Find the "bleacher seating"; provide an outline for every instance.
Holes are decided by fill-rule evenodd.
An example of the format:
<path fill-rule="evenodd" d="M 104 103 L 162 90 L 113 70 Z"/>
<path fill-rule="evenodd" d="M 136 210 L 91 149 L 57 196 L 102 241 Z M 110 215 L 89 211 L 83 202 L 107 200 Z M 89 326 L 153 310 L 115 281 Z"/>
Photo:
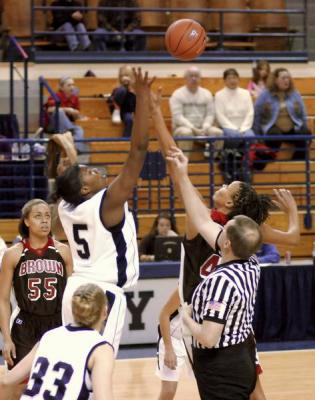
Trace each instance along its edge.
<path fill-rule="evenodd" d="M 113 125 L 110 116 L 105 99 L 98 96 L 109 94 L 118 82 L 113 78 L 75 78 L 76 84 L 80 90 L 81 109 L 83 114 L 91 119 L 81 122 L 87 138 L 97 138 L 106 137 L 109 141 L 105 142 L 94 142 L 90 145 L 92 153 L 91 162 L 95 164 L 101 164 L 106 163 L 110 179 L 119 173 L 122 163 L 126 159 L 130 146 L 129 142 L 110 141 L 110 137 L 116 138 L 121 136 L 121 126 Z M 299 206 L 305 206 L 306 196 L 306 183 L 305 162 L 279 162 L 270 163 L 263 171 L 258 171 L 254 174 L 252 182 L 260 193 L 272 194 L 272 189 L 280 185 L 290 188 L 296 199 Z M 169 178 L 166 177 L 159 182 L 159 188 L 156 181 L 147 181 L 139 179 L 138 191 L 139 229 L 140 238 L 152 222 L 153 215 L 147 213 L 148 208 L 148 193 L 150 189 L 150 198 L 152 210 L 157 210 L 158 206 L 169 209 Z M 201 192 L 205 198 L 209 198 L 209 164 L 200 153 L 192 156 L 189 168 L 191 179 Z M 315 118 L 315 78 L 294 78 L 296 88 L 302 93 L 307 109 L 312 129 Z M 170 112 L 168 103 L 169 97 L 174 90 L 184 84 L 184 79 L 177 77 L 158 78 L 154 84 L 155 89 L 161 85 L 163 89 L 162 109 L 168 125 L 170 128 Z M 303 235 L 302 246 L 292 250 L 293 255 L 304 256 L 310 255 L 313 231 L 303 229 Z M 202 85 L 214 93 L 223 86 L 222 78 L 203 78 Z M 0 232 L 5 222 L 5 237 L 9 242 L 16 234 L 15 223 L 0 221 Z M 216 187 L 222 184 L 223 180 L 216 165 L 214 165 L 214 183 Z M 150 140 L 150 151 L 156 151 L 158 147 L 157 140 Z M 48 79 L 49 83 L 55 91 L 58 85 L 58 79 Z M 274 214 L 272 218 L 278 223 L 283 223 L 281 214 Z M 243 78 L 240 83 L 242 87 L 246 87 L 249 79 Z M 174 204 L 177 209 L 183 208 L 177 197 Z M 156 136 L 152 126 L 150 132 L 152 139 Z M 179 226 L 182 227 L 183 218 L 179 215 Z M 311 171 L 314 175 L 314 162 L 311 162 Z M 311 193 L 315 199 L 315 190 L 312 186 Z M 315 153 L 313 149 L 311 158 L 315 160 Z M 302 220 L 303 211 L 301 215 L 301 224 Z"/>

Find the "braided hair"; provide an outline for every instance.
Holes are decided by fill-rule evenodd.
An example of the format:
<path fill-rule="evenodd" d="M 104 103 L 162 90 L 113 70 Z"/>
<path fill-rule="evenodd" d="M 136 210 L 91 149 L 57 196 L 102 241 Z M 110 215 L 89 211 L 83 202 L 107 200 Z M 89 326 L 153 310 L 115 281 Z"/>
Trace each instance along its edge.
<path fill-rule="evenodd" d="M 240 182 L 240 190 L 234 195 L 233 200 L 234 205 L 230 213 L 228 214 L 228 218 L 231 219 L 235 216 L 240 215 L 244 215 L 249 217 L 255 221 L 260 226 L 268 218 L 270 210 L 275 210 L 276 207 L 269 196 L 265 195 L 259 195 L 253 187 L 245 182 Z"/>

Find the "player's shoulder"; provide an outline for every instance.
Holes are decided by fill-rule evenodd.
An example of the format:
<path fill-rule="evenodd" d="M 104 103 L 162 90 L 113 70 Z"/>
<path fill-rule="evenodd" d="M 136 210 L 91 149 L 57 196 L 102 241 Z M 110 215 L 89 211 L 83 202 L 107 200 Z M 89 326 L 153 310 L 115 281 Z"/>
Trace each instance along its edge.
<path fill-rule="evenodd" d="M 24 247 L 22 243 L 23 242 L 19 242 L 14 245 L 10 247 L 5 251 L 4 256 L 8 260 L 14 260 L 20 258 L 21 255 L 23 251 Z"/>

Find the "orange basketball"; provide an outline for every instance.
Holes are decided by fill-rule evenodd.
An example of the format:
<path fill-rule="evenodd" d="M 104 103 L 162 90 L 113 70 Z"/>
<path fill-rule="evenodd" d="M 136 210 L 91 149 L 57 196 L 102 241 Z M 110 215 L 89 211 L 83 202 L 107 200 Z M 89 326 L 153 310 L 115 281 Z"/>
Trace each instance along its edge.
<path fill-rule="evenodd" d="M 204 50 L 206 43 L 206 33 L 203 27 L 197 22 L 191 19 L 181 19 L 176 21 L 169 26 L 166 32 L 165 39 L 165 44 L 167 49 L 170 54 L 176 58 L 184 61 L 188 61 L 194 59 L 200 55 Z"/>

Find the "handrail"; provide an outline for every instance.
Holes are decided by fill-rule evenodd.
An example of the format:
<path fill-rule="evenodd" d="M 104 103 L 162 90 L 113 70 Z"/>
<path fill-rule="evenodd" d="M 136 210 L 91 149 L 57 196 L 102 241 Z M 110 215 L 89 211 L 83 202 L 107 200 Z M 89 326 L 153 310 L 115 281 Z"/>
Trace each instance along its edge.
<path fill-rule="evenodd" d="M 14 36 L 10 35 L 9 38 L 9 40 L 14 46 L 18 51 L 21 56 L 22 56 L 23 60 L 28 60 L 29 58 L 28 54 L 25 51 L 22 47 L 18 42 Z"/>
<path fill-rule="evenodd" d="M 29 125 L 28 114 L 28 66 L 29 56 L 18 42 L 15 37 L 10 35 L 9 38 L 10 43 L 16 48 L 23 60 L 24 68 L 24 126 L 24 137 L 28 137 L 28 129 Z M 10 114 L 12 119 L 14 112 L 14 72 L 15 68 L 14 63 L 16 61 L 10 58 L 9 60 L 10 66 Z"/>
<path fill-rule="evenodd" d="M 34 6 L 33 9 L 36 10 L 48 11 L 53 10 L 67 10 L 98 11 L 112 11 L 119 10 L 123 12 L 134 12 L 132 11 L 141 12 L 183 12 L 188 13 L 192 12 L 209 13 L 256 13 L 261 14 L 265 13 L 282 14 L 289 14 L 295 13 L 304 14 L 304 9 L 297 8 L 291 9 L 258 9 L 218 8 L 184 8 L 154 7 L 145 8 L 139 7 L 111 7 L 79 6 L 68 7 L 64 6 Z"/>
<path fill-rule="evenodd" d="M 207 52 L 200 57 L 200 61 L 206 61 L 209 57 L 211 61 L 221 57 L 222 50 L 229 54 L 229 47 L 224 40 L 228 40 L 237 36 L 239 38 L 264 38 L 268 37 L 287 38 L 288 42 L 288 46 L 292 46 L 292 39 L 302 39 L 299 49 L 293 50 L 290 47 L 290 53 L 286 53 L 284 48 L 279 54 L 268 50 L 263 55 L 258 49 L 256 55 L 254 50 L 245 54 L 231 54 L 232 60 L 241 59 L 256 59 L 258 54 L 260 58 L 281 59 L 282 54 L 284 58 L 291 57 L 297 57 L 298 60 L 306 59 L 307 55 L 307 16 L 308 0 L 304 0 L 301 4 L 301 8 L 292 8 L 278 9 L 266 8 L 262 9 L 222 8 L 196 8 L 178 7 L 174 8 L 168 7 L 128 7 L 74 6 L 69 7 L 63 6 L 34 5 L 34 0 L 32 0 L 32 46 L 34 43 L 34 38 L 41 36 L 53 37 L 61 33 L 54 31 L 36 30 L 34 14 L 39 11 L 46 13 L 53 10 L 66 11 L 79 10 L 83 12 L 112 11 L 128 14 L 130 12 L 136 12 L 147 13 L 149 12 L 161 14 L 186 13 L 188 18 L 190 12 L 210 15 L 215 14 L 219 14 L 219 26 L 217 30 L 213 31 L 209 30 L 206 35 L 210 38 L 217 38 L 215 50 L 207 56 Z M 291 31 L 283 32 L 249 32 L 243 33 L 234 32 L 224 33 L 224 20 L 226 14 L 233 14 L 260 15 L 264 14 L 283 15 L 298 15 L 302 16 L 302 32 L 295 32 Z M 145 37 L 162 37 L 165 33 L 158 29 L 155 31 L 145 32 Z M 143 36 L 143 32 L 122 32 L 123 37 L 134 36 Z M 116 58 L 120 59 L 118 51 L 114 51 L 106 60 L 117 61 Z M 88 34 L 92 37 L 104 36 L 104 33 L 89 31 Z M 163 53 L 157 56 L 157 61 L 171 58 Z M 106 32 L 106 36 L 116 36 L 117 32 Z M 95 61 L 103 60 L 99 52 L 95 57 Z M 130 54 L 130 58 L 134 61 L 133 51 L 130 51 L 127 56 Z M 93 60 L 94 56 L 92 51 L 87 59 Z M 141 52 L 136 54 L 136 58 L 142 59 Z M 87 35 L 83 32 L 77 32 L 76 35 Z M 72 34 L 63 32 L 63 36 Z M 165 21 L 165 31 L 167 27 L 167 23 Z M 79 57 L 75 55 L 76 60 Z"/>
<path fill-rule="evenodd" d="M 243 138 L 244 143 L 245 155 L 242 161 L 245 168 L 246 168 L 244 178 L 250 183 L 250 173 L 254 180 L 254 184 L 256 188 L 279 185 L 278 180 L 275 184 L 275 176 L 282 175 L 281 183 L 284 187 L 296 184 L 300 186 L 303 181 L 303 190 L 297 192 L 298 198 L 302 200 L 301 208 L 305 214 L 304 225 L 306 229 L 311 229 L 312 225 L 312 199 L 314 199 L 315 194 L 312 190 L 315 178 L 311 172 L 315 159 L 311 159 L 309 150 L 306 151 L 305 159 L 296 164 L 296 169 L 286 169 L 285 166 L 288 161 L 283 160 L 267 161 L 268 165 L 276 162 L 279 167 L 261 171 L 249 168 L 249 159 L 248 152 L 251 143 L 261 140 L 275 141 L 284 140 L 299 141 L 304 140 L 307 149 L 310 149 L 309 143 L 315 143 L 315 138 L 311 135 L 305 135 L 298 134 L 294 135 L 288 135 L 258 136 L 250 138 Z M 155 163 L 153 170 L 149 171 L 148 176 L 152 173 L 151 178 L 152 182 L 147 182 L 144 178 L 139 182 L 133 195 L 133 207 L 135 212 L 140 211 L 144 212 L 150 210 L 149 206 L 139 206 L 139 202 L 147 201 L 157 201 L 158 208 L 161 207 L 162 202 L 166 200 L 171 212 L 179 212 L 181 208 L 176 207 L 174 192 L 168 177 L 160 174 L 156 169 L 157 165 Z M 218 185 L 217 177 L 223 173 L 214 168 L 216 163 L 213 156 L 215 150 L 214 146 L 210 146 L 212 156 L 208 160 L 200 161 L 204 164 L 208 164 L 208 167 L 201 173 L 199 169 L 189 172 L 192 179 L 197 175 L 206 177 L 206 180 L 202 180 L 199 186 L 207 191 L 205 198 L 209 199 L 210 207 L 213 196 L 212 196 L 216 185 Z M 201 141 L 210 143 L 211 145 L 219 140 L 240 141 L 240 138 L 208 137 L 201 136 L 197 137 L 178 137 L 177 140 Z M 131 140 L 124 138 L 90 138 L 74 141 L 88 143 L 125 142 Z M 105 151 L 91 148 L 90 155 L 92 158 L 94 154 L 102 154 L 106 153 L 111 154 L 128 154 L 128 146 L 123 150 L 119 149 L 115 146 L 116 150 Z M 34 140 L 28 139 L 4 139 L 5 142 L 11 145 L 16 142 L 34 144 Z M 141 196 L 141 190 L 151 186 L 152 198 Z M 124 162 L 115 160 L 109 162 L 110 165 L 120 165 Z M 262 173 L 267 176 L 262 182 L 259 177 Z M 258 160 L 256 166 L 262 165 L 265 161 Z M 37 141 L 43 143 L 47 143 L 47 139 L 42 139 Z M 95 161 L 97 166 L 102 165 L 102 161 Z M 0 187 L 0 193 L 3 193 L 6 189 Z M 291 178 L 286 183 L 286 176 Z M 157 193 L 159 197 L 154 200 Z M 15 191 L 14 186 L 11 191 Z M 291 175 L 296 177 L 292 179 Z M 5 177 L 1 176 L 0 180 Z M 257 181 L 254 177 L 258 177 Z M 152 207 L 156 209 L 156 205 Z"/>
<path fill-rule="evenodd" d="M 44 111 L 43 106 L 44 108 L 44 86 L 54 100 L 56 109 L 54 119 L 55 117 L 55 124 L 54 128 L 55 132 L 59 132 L 59 108 L 61 103 L 60 99 L 53 90 L 47 81 L 43 76 L 39 76 L 40 92 L 40 100 L 39 98 L 40 110 L 39 114 L 40 116 L 40 126 L 44 128 Z"/>

